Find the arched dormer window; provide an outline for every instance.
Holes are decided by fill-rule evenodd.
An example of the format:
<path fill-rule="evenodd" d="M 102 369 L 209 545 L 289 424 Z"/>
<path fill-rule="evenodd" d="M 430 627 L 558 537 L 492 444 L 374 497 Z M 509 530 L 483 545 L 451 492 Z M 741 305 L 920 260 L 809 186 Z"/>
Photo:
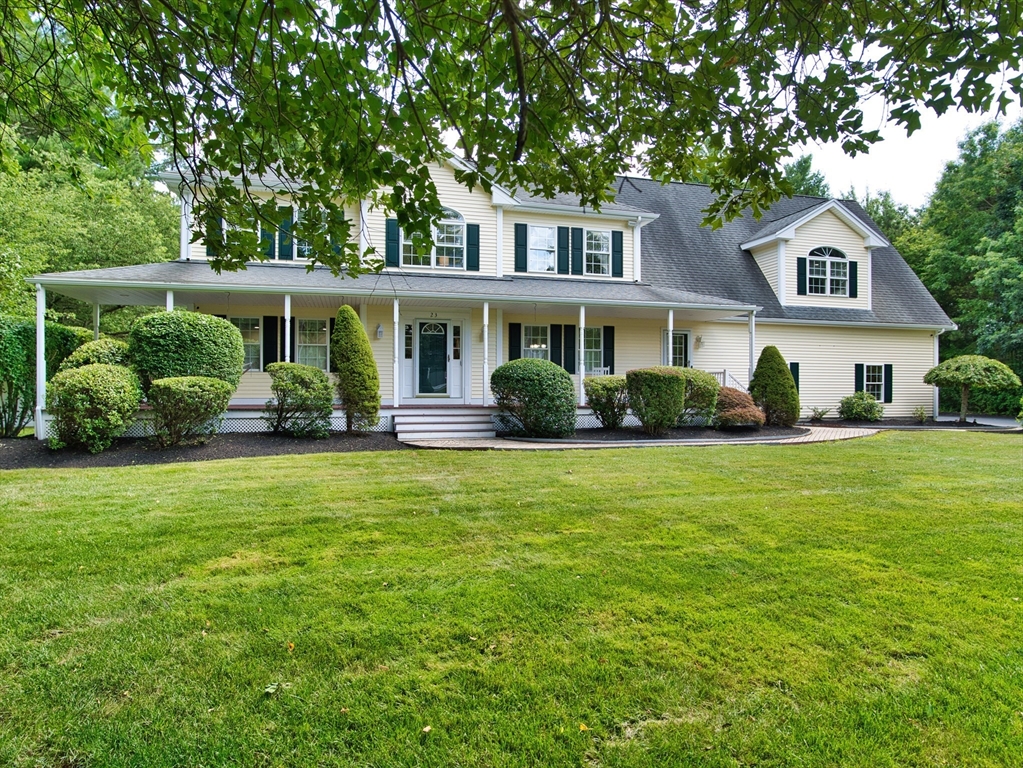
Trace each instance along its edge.
<path fill-rule="evenodd" d="M 403 235 L 402 262 L 404 266 L 421 266 L 456 269 L 465 269 L 465 219 L 458 211 L 448 208 L 442 208 L 441 218 L 436 222 L 433 228 L 434 237 L 431 251 L 424 253 L 419 237 L 415 235 Z"/>
<path fill-rule="evenodd" d="M 821 246 L 811 250 L 808 255 L 807 288 L 808 294 L 815 295 L 848 296 L 849 262 L 845 254 L 839 249 L 828 246 Z"/>

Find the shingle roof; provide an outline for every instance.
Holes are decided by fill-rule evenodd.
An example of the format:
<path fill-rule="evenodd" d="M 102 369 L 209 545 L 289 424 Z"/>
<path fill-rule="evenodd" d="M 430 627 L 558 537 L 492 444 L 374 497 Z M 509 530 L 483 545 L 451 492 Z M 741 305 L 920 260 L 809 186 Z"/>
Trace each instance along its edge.
<path fill-rule="evenodd" d="M 803 196 L 779 199 L 760 222 L 748 214 L 727 223 L 717 230 L 701 226 L 704 212 L 714 200 L 714 193 L 707 186 L 692 184 L 662 184 L 653 180 L 629 177 L 621 182 L 618 201 L 658 212 L 661 216 L 642 229 L 642 277 L 652 285 L 697 292 L 764 307 L 758 317 L 809 321 L 881 323 L 949 327 L 953 324 L 893 246 L 872 250 L 872 311 L 808 307 L 783 307 L 750 253 L 741 249 L 739 245 L 767 233 L 772 225 L 782 229 L 828 199 Z M 882 232 L 855 201 L 841 201 L 848 211 L 873 229 Z"/>
<path fill-rule="evenodd" d="M 548 199 L 539 195 L 531 195 L 519 189 L 514 196 L 522 203 L 529 206 L 561 208 L 567 207 L 578 208 L 588 213 L 598 213 L 594 208 L 580 206 L 580 196 L 564 193 L 559 193 Z M 625 203 L 619 198 L 613 202 L 609 202 L 602 205 L 599 212 L 614 213 L 624 213 L 647 214 L 655 217 L 656 212 L 646 208 L 639 207 Z"/>

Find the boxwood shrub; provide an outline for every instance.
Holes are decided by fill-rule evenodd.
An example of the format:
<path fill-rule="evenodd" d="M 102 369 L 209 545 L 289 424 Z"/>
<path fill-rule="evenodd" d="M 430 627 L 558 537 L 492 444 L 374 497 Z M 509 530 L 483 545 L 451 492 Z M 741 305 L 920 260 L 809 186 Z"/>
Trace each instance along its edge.
<path fill-rule="evenodd" d="M 587 399 L 587 403 L 594 413 L 603 427 L 609 429 L 618 429 L 622 427 L 629 408 L 628 403 L 627 385 L 625 376 L 617 375 L 584 378 L 584 388 Z"/>
<path fill-rule="evenodd" d="M 272 432 L 289 434 L 296 437 L 308 437 L 323 438 L 328 436 L 333 406 L 333 387 L 327 375 L 320 369 L 310 366 L 293 363 L 272 363 L 265 368 L 271 377 L 271 390 L 274 398 L 267 401 L 264 413 L 264 418 Z"/>
<path fill-rule="evenodd" d="M 865 391 L 860 391 L 841 399 L 838 409 L 839 417 L 846 420 L 875 422 L 882 419 L 884 411 L 883 405 L 879 403 L 873 395 Z"/>
<path fill-rule="evenodd" d="M 152 429 L 157 442 L 163 447 L 175 445 L 184 441 L 201 441 L 216 432 L 219 427 L 219 417 L 226 411 L 234 387 L 226 381 L 209 377 L 190 376 L 158 379 L 152 382 L 146 399 L 153 411 Z"/>
<path fill-rule="evenodd" d="M 765 421 L 764 413 L 758 408 L 748 393 L 729 387 L 721 387 L 718 394 L 716 421 L 719 427 L 761 427 Z"/>
<path fill-rule="evenodd" d="M 681 368 L 665 366 L 656 366 L 628 371 L 626 375 L 629 404 L 633 413 L 640 421 L 644 430 L 651 435 L 663 434 L 666 430 L 676 425 L 685 408 L 685 397 L 686 379 Z"/>
<path fill-rule="evenodd" d="M 49 439 L 50 447 L 80 446 L 95 454 L 105 449 L 132 424 L 136 416 L 142 394 L 138 379 L 134 372 L 123 366 L 103 364 L 90 364 L 77 368 L 70 369 L 57 373 L 48 385 L 47 408 L 52 417 L 50 426 L 54 434 Z"/>
<path fill-rule="evenodd" d="M 148 315 L 135 322 L 129 333 L 129 354 L 146 390 L 157 379 L 195 376 L 219 379 L 237 388 L 243 370 L 244 352 L 242 338 L 237 328 L 226 320 L 211 315 L 179 310 Z"/>
<path fill-rule="evenodd" d="M 495 369 L 491 377 L 491 388 L 500 411 L 510 418 L 513 433 L 532 437 L 555 438 L 567 437 L 574 434 L 576 421 L 576 399 L 575 390 L 570 376 L 563 368 L 549 361 L 537 359 L 522 358 L 504 364 Z"/>
<path fill-rule="evenodd" d="M 692 368 L 679 368 L 686 382 L 684 410 L 679 420 L 679 425 L 689 425 L 699 423 L 710 425 L 713 421 L 715 415 L 718 393 L 721 386 L 714 375 L 703 370 Z"/>
<path fill-rule="evenodd" d="M 69 355 L 61 364 L 60 369 L 67 370 L 91 364 L 101 364 L 129 366 L 128 345 L 124 342 L 112 339 L 100 339 L 88 341 Z"/>

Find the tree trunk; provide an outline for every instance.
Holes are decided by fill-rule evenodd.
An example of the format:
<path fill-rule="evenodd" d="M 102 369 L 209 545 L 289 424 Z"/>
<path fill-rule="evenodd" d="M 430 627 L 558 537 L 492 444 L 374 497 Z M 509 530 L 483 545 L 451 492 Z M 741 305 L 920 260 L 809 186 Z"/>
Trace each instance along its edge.
<path fill-rule="evenodd" d="M 961 388 L 961 406 L 959 422 L 964 423 L 967 421 L 967 410 L 970 386 L 964 383 Z"/>

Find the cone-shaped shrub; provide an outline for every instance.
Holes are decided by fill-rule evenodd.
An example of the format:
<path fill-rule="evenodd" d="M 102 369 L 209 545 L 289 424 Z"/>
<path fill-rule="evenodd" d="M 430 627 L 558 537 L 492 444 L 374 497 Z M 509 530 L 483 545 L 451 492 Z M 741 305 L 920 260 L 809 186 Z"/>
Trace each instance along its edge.
<path fill-rule="evenodd" d="M 129 331 L 129 355 L 146 391 L 156 379 L 196 376 L 220 379 L 230 384 L 232 389 L 238 386 L 243 370 L 244 350 L 241 334 L 235 326 L 226 320 L 211 315 L 181 310 L 148 315 L 138 320 Z"/>
<path fill-rule="evenodd" d="M 959 422 L 965 422 L 970 392 L 971 388 L 993 390 L 1008 389 L 1021 386 L 1020 378 L 1007 366 L 999 361 L 979 355 L 965 355 L 950 359 L 929 370 L 924 379 L 924 383 L 940 387 L 952 387 L 960 389 L 961 405 Z"/>
<path fill-rule="evenodd" d="M 729 387 L 721 387 L 718 393 L 716 421 L 720 427 L 750 426 L 759 427 L 763 425 L 765 420 L 764 414 L 756 405 L 750 395 L 740 390 Z"/>
<path fill-rule="evenodd" d="M 609 429 L 620 429 L 628 412 L 628 402 L 626 376 L 612 375 L 584 379 L 584 387 L 588 404 L 604 428 Z"/>
<path fill-rule="evenodd" d="M 369 339 L 356 312 L 352 307 L 345 305 L 337 312 L 335 328 L 331 338 L 330 350 L 333 367 L 336 377 L 336 390 L 346 415 L 347 431 L 372 427 L 378 421 L 380 404 L 379 376 Z"/>
<path fill-rule="evenodd" d="M 755 404 L 763 411 L 766 424 L 770 426 L 793 426 L 798 420 L 800 412 L 799 395 L 792 375 L 786 362 L 776 346 L 766 346 L 760 356 L 749 388 L 749 392 Z"/>
<path fill-rule="evenodd" d="M 492 373 L 491 388 L 500 411 L 510 417 L 512 433 L 533 437 L 558 438 L 571 436 L 575 432 L 576 416 L 575 390 L 570 376 L 563 368 L 549 361 L 539 359 L 521 358 L 501 365 Z"/>
<path fill-rule="evenodd" d="M 49 440 L 51 448 L 61 448 L 67 446 L 80 446 L 95 454 L 105 449 L 133 423 L 141 400 L 141 390 L 136 374 L 126 367 L 101 364 L 92 364 L 59 372 L 48 385 L 47 406 L 53 418 L 50 426 L 55 434 Z"/>
<path fill-rule="evenodd" d="M 100 339 L 87 342 L 72 353 L 64 360 L 60 367 L 61 371 L 81 367 L 92 364 L 100 364 L 128 366 L 129 362 L 128 345 L 124 342 L 112 339 Z"/>
<path fill-rule="evenodd" d="M 656 366 L 647 368 L 631 370 L 626 373 L 629 403 L 632 412 L 640 421 L 645 432 L 652 435 L 662 434 L 668 429 L 675 426 L 685 407 L 685 396 L 686 380 L 681 368 L 665 366 Z"/>

